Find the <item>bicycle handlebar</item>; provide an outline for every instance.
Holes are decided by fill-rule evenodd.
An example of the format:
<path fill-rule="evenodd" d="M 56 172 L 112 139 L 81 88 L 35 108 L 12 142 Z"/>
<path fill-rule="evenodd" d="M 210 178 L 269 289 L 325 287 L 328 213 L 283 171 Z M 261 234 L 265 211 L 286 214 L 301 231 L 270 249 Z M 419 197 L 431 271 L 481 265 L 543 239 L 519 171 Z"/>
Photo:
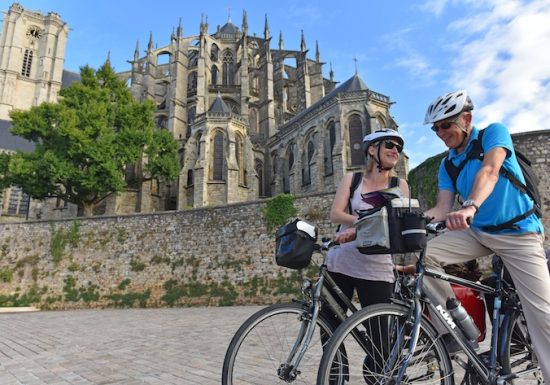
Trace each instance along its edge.
<path fill-rule="evenodd" d="M 426 227 L 427 232 L 430 233 L 437 234 L 441 232 L 446 229 L 446 225 L 444 221 L 439 221 L 441 222 L 432 222 L 427 224 Z"/>

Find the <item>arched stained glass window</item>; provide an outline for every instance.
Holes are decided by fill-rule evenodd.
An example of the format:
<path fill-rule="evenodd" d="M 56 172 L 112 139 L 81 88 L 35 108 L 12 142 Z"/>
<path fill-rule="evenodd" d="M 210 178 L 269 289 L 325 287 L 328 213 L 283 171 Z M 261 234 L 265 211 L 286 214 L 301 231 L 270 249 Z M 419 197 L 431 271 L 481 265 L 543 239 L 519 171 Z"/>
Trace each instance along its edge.
<path fill-rule="evenodd" d="M 224 52 L 223 61 L 223 85 L 233 85 L 234 83 L 234 60 L 233 53 L 230 51 L 226 51 Z"/>
<path fill-rule="evenodd" d="M 351 166 L 358 166 L 363 165 L 365 160 L 362 148 L 363 132 L 362 123 L 359 115 L 354 114 L 350 118 L 348 124 L 350 154 Z"/>
<path fill-rule="evenodd" d="M 213 180 L 221 181 L 225 180 L 224 170 L 225 168 L 224 141 L 224 137 L 223 133 L 219 132 L 214 136 L 213 147 L 213 151 L 212 176 Z"/>

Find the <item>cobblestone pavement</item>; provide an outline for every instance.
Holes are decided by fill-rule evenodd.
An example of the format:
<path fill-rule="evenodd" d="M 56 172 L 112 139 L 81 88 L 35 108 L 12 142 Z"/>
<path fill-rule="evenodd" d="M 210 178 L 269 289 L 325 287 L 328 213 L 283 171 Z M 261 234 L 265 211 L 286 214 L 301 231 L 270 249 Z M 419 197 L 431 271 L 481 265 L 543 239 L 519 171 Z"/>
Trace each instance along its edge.
<path fill-rule="evenodd" d="M 126 385 L 148 384 L 153 385 L 219 385 L 225 351 L 234 333 L 246 318 L 262 307 L 256 306 L 236 307 L 152 309 L 57 311 L 20 313 L 0 313 L 0 385 L 105 385 L 109 384 Z"/>
<path fill-rule="evenodd" d="M 0 314 L 0 385 L 73 385 L 105 385 L 109 384 L 126 385 L 148 384 L 155 385 L 219 385 L 224 354 L 233 334 L 244 320 L 261 307 L 241 307 L 154 309 L 60 311 Z"/>

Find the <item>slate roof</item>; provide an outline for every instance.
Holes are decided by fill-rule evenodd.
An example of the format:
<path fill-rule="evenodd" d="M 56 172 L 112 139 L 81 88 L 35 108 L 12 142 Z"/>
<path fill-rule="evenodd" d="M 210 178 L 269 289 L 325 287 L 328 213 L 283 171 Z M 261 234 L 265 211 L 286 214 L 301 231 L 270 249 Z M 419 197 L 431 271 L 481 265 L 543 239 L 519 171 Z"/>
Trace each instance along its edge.
<path fill-rule="evenodd" d="M 306 109 L 300 112 L 283 125 L 287 127 L 299 119 L 304 115 L 326 101 L 331 99 L 337 96 L 338 94 L 351 92 L 369 90 L 367 86 L 364 81 L 360 78 L 357 73 L 350 78 L 341 84 L 336 88 L 319 100 Z"/>
<path fill-rule="evenodd" d="M 231 109 L 223 100 L 219 92 L 216 98 L 212 104 L 209 109 L 209 112 L 231 113 Z"/>
<path fill-rule="evenodd" d="M 63 70 L 62 77 L 62 88 L 66 88 L 70 86 L 73 82 L 80 82 L 81 78 L 80 73 L 70 71 L 66 70 Z"/>
<path fill-rule="evenodd" d="M 338 93 L 343 93 L 356 91 L 363 90 L 368 90 L 368 88 L 364 81 L 360 78 L 358 74 L 355 74 L 324 97 L 328 99 Z"/>
<path fill-rule="evenodd" d="M 0 120 L 0 149 L 13 151 L 18 150 L 29 152 L 34 150 L 34 144 L 27 140 L 18 136 L 13 135 L 9 130 L 12 125 L 11 121 L 4 120 Z"/>
<path fill-rule="evenodd" d="M 220 28 L 220 33 L 225 34 L 236 34 L 240 32 L 238 27 L 230 21 L 227 22 L 227 23 Z"/>

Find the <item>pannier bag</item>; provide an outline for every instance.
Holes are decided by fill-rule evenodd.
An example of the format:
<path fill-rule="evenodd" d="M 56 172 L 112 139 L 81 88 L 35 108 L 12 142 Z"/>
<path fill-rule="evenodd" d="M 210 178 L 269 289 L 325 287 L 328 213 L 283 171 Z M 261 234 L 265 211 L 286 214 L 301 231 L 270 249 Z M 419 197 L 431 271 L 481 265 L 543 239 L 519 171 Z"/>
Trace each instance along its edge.
<path fill-rule="evenodd" d="M 311 260 L 318 232 L 316 227 L 300 219 L 295 220 L 279 228 L 276 233 L 276 261 L 277 265 L 293 269 L 301 269 L 307 267 Z"/>
<path fill-rule="evenodd" d="M 425 218 L 419 207 L 418 200 L 414 199 L 400 198 L 395 198 L 390 200 L 383 206 L 358 212 L 360 218 L 355 222 L 356 232 L 356 236 L 355 245 L 361 253 L 367 254 L 404 253 L 418 251 L 426 246 L 427 238 L 425 227 Z"/>

